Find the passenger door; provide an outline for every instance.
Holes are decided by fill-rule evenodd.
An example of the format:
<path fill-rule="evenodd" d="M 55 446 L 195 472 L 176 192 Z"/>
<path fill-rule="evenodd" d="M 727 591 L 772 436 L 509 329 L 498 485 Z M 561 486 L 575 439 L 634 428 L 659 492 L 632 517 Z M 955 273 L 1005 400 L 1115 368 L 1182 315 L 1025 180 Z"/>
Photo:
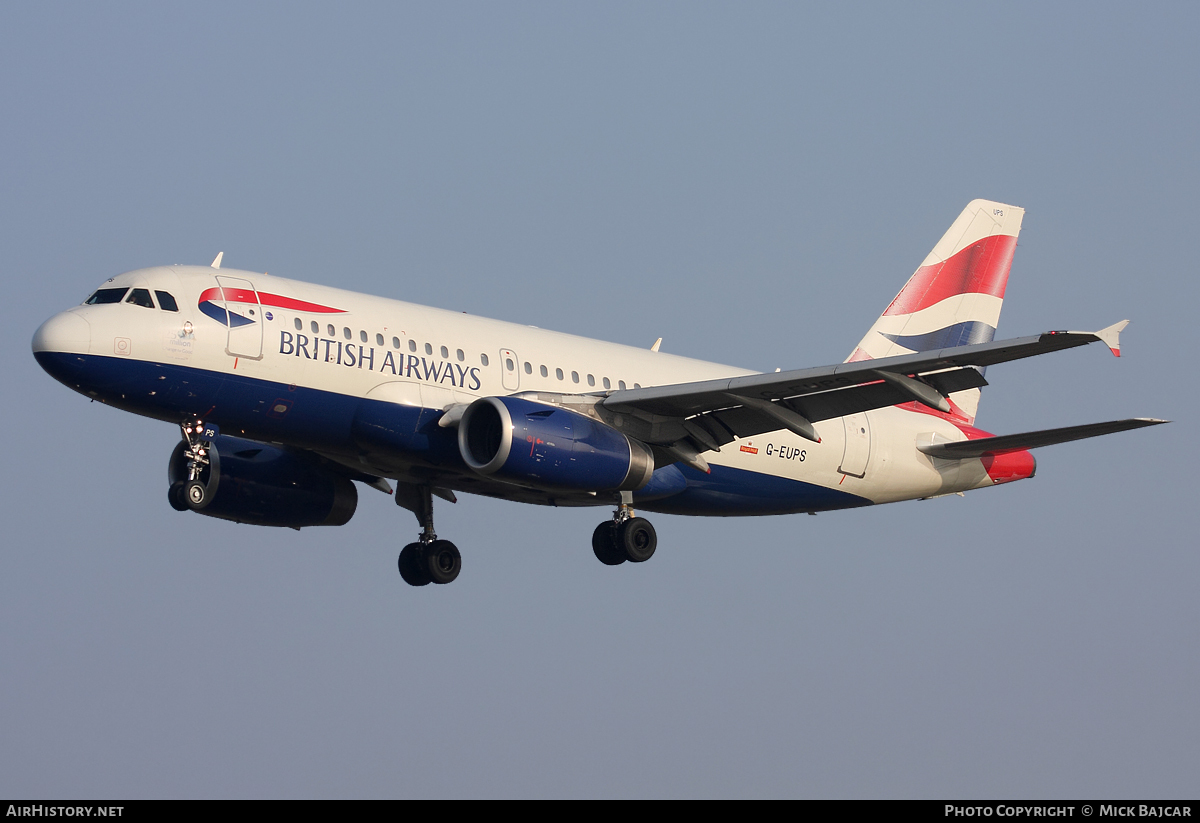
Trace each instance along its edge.
<path fill-rule="evenodd" d="M 223 305 L 226 310 L 228 330 L 226 353 L 231 356 L 256 360 L 262 359 L 263 335 L 263 320 L 261 304 L 254 285 L 248 280 L 216 274 L 217 282 L 221 289 Z"/>

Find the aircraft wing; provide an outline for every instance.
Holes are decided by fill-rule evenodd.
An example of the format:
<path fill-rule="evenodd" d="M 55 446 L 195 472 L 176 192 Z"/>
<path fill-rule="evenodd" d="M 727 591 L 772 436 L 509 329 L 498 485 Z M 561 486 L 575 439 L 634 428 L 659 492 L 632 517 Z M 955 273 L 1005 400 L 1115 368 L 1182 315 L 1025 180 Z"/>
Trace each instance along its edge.
<path fill-rule="evenodd" d="M 916 400 L 936 409 L 950 411 L 946 394 L 986 385 L 980 368 L 1101 341 L 1119 357 L 1119 332 L 1128 324 L 1126 320 L 1096 332 L 1052 331 L 1040 335 L 821 367 L 616 391 L 599 400 L 600 413 L 630 415 L 644 422 L 636 436 L 652 444 L 677 447 L 679 457 L 689 463 L 699 451 L 714 450 L 734 439 L 785 428 L 814 441 L 819 441 L 811 423 Z"/>

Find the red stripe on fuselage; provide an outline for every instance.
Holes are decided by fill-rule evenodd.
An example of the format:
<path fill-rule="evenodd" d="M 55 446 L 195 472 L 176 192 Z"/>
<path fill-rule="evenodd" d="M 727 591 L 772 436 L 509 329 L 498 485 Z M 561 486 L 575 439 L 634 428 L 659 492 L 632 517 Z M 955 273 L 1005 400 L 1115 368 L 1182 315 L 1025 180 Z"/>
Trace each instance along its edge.
<path fill-rule="evenodd" d="M 292 310 L 316 313 L 344 313 L 345 310 L 338 309 L 265 292 L 258 292 L 260 300 L 263 305 Z"/>
<path fill-rule="evenodd" d="M 257 298 L 255 291 L 229 287 L 222 288 L 209 288 L 200 295 L 199 302 L 218 300 L 253 304 L 258 303 L 265 306 L 314 313 L 344 313 L 344 310 L 325 306 L 265 292 L 257 291 Z"/>
<path fill-rule="evenodd" d="M 955 295 L 965 293 L 978 293 L 1003 298 L 1017 241 L 1015 237 L 1007 235 L 992 235 L 976 242 L 958 252 L 944 262 L 920 267 L 885 312 L 885 316 L 908 314 L 927 308 Z"/>

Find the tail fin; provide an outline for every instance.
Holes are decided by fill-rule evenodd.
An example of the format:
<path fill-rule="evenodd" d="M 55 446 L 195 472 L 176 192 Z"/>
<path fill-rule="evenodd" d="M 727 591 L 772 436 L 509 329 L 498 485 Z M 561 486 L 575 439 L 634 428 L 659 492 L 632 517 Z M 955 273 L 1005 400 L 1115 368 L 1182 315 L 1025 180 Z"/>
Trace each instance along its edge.
<path fill-rule="evenodd" d="M 1024 210 L 1018 207 L 985 200 L 974 200 L 966 207 L 845 362 L 850 362 L 992 341 L 997 326 Z M 953 394 L 950 400 L 968 421 L 975 420 L 980 390 L 973 389 Z"/>

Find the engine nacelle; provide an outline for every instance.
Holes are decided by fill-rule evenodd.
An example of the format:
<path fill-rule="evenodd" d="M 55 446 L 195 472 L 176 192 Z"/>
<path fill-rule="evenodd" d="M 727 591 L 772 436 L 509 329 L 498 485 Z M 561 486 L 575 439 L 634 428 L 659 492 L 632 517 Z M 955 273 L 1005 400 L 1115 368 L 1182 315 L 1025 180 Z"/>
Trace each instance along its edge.
<path fill-rule="evenodd" d="M 188 480 L 188 459 L 185 453 L 186 444 L 181 441 L 172 454 L 169 467 L 172 505 L 181 510 L 189 509 L 200 514 L 247 524 L 296 528 L 325 525 L 343 525 L 351 519 L 357 507 L 357 491 L 352 481 L 327 471 L 315 462 L 297 454 L 262 443 L 219 434 L 212 441 L 206 455 L 210 461 L 198 478 L 204 489 L 195 493 L 199 503 L 183 489 Z"/>
<path fill-rule="evenodd" d="M 654 458 L 648 447 L 603 423 L 573 411 L 513 397 L 487 397 L 474 401 L 462 416 L 458 430 L 458 443 L 462 459 L 477 473 L 548 490 L 595 491 L 638 490 L 649 482 L 654 469 Z"/>

